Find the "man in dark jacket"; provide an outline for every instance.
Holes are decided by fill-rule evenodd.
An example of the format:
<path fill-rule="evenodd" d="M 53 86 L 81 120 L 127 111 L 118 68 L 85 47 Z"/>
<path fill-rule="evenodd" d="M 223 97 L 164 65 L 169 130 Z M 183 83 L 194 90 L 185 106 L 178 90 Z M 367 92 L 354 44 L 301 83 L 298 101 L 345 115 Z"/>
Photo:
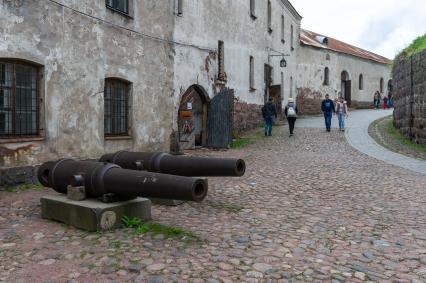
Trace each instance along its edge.
<path fill-rule="evenodd" d="M 275 105 L 272 101 L 272 98 L 269 98 L 268 102 L 262 107 L 262 114 L 265 121 L 265 136 L 267 136 L 267 135 L 271 136 L 272 133 L 273 117 L 277 118 L 277 113 Z"/>
<path fill-rule="evenodd" d="M 332 116 L 334 112 L 335 114 L 335 107 L 334 102 L 330 99 L 328 94 L 325 95 L 325 100 L 323 100 L 321 105 L 321 109 L 324 114 L 326 128 L 327 132 L 330 132 L 331 126 Z"/>

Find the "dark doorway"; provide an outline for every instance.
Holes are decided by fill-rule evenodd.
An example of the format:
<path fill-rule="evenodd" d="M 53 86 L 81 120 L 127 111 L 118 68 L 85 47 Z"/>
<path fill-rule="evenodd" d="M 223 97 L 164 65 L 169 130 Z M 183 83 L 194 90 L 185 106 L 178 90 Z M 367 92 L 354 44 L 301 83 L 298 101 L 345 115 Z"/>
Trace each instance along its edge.
<path fill-rule="evenodd" d="M 269 89 L 269 97 L 272 98 L 272 99 L 276 106 L 277 107 L 278 119 L 282 119 L 282 104 L 281 89 L 281 85 L 271 85 Z"/>
<path fill-rule="evenodd" d="M 351 106 L 351 82 L 350 77 L 347 71 L 343 71 L 341 74 L 341 95 L 347 102 L 348 106 Z"/>
<path fill-rule="evenodd" d="M 178 116 L 179 137 L 179 141 L 181 149 L 192 149 L 198 146 L 204 146 L 207 141 L 207 107 L 208 97 L 202 86 L 194 85 L 189 88 L 184 94 L 181 99 Z"/>
<path fill-rule="evenodd" d="M 264 64 L 264 77 L 265 87 L 264 102 L 265 104 L 268 100 L 269 94 L 269 89 L 272 83 L 272 77 L 273 67 L 267 64 Z"/>

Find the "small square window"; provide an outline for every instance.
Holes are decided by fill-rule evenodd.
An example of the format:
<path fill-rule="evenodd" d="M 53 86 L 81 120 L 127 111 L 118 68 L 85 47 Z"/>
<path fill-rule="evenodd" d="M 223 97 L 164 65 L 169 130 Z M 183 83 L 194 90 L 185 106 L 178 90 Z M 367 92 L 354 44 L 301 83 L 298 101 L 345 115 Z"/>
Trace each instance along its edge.
<path fill-rule="evenodd" d="M 106 0 L 106 6 L 111 9 L 124 14 L 129 15 L 129 0 Z"/>

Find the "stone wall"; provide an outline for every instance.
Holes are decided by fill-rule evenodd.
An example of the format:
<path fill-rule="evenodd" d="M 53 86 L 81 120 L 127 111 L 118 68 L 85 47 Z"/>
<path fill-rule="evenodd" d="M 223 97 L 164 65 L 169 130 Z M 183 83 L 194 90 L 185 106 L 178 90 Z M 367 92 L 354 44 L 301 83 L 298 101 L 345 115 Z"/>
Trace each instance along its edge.
<path fill-rule="evenodd" d="M 263 120 L 261 113 L 261 105 L 254 104 L 250 104 L 243 102 L 241 102 L 236 99 L 234 101 L 233 128 L 233 134 L 234 138 L 241 136 L 243 132 L 254 129 L 260 126 Z"/>
<path fill-rule="evenodd" d="M 417 143 L 426 145 L 426 49 L 424 51 L 407 58 L 400 56 L 395 60 L 393 71 L 393 93 L 395 102 L 394 119 L 394 123 L 403 135 Z"/>
<path fill-rule="evenodd" d="M 310 115 L 323 113 L 321 111 L 321 103 L 324 98 L 324 97 L 320 92 L 311 90 L 310 88 L 298 88 L 297 91 L 297 97 L 296 99 L 299 115 Z"/>

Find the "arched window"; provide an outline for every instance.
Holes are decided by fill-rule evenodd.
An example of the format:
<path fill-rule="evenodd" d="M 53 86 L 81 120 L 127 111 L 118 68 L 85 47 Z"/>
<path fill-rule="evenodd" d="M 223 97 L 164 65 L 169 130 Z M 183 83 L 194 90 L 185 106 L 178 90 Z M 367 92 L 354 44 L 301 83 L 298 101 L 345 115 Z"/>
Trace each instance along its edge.
<path fill-rule="evenodd" d="M 27 136 L 39 136 L 39 131 L 40 98 L 39 91 L 39 67 L 25 62 L 4 60 L 0 59 L 0 138 L 13 138 Z"/>
<path fill-rule="evenodd" d="M 104 99 L 104 130 L 105 136 L 125 136 L 129 134 L 128 130 L 129 128 L 129 96 L 131 84 L 126 81 L 114 78 L 108 78 L 105 80 Z"/>
<path fill-rule="evenodd" d="M 323 84 L 328 86 L 329 84 L 329 69 L 327 66 L 324 70 L 324 80 Z"/>
<path fill-rule="evenodd" d="M 359 90 L 363 90 L 363 76 L 361 73 L 359 76 Z"/>
<path fill-rule="evenodd" d="M 384 80 L 382 77 L 380 80 L 380 93 L 383 93 L 384 81 Z"/>

